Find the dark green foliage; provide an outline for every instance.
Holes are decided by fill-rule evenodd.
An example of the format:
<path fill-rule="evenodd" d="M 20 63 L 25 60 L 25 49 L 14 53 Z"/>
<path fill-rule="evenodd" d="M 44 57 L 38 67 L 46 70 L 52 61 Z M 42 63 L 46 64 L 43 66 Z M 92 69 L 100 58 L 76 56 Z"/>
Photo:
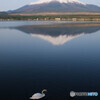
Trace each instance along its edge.
<path fill-rule="evenodd" d="M 0 12 L 0 17 L 5 17 L 9 15 L 5 12 Z"/>
<path fill-rule="evenodd" d="M 46 18 L 48 20 L 52 20 L 56 18 L 67 19 L 77 18 L 78 19 L 100 19 L 100 15 L 50 15 L 44 16 L 40 15 L 36 16 L 38 15 L 30 16 L 17 16 L 19 15 L 13 16 L 15 15 L 1 14 L 0 12 L 0 19 L 6 19 L 4 20 L 8 19 L 19 20 L 36 20 L 38 18 L 40 20 L 44 20 Z"/>

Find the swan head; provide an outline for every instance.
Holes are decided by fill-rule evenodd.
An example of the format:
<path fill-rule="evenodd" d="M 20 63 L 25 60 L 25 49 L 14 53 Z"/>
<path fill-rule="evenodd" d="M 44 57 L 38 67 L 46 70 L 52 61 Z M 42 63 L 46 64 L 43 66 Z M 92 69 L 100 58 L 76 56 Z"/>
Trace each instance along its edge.
<path fill-rule="evenodd" d="M 46 91 L 48 90 L 44 89 L 42 90 L 42 94 L 44 94 L 44 92 L 48 92 Z"/>

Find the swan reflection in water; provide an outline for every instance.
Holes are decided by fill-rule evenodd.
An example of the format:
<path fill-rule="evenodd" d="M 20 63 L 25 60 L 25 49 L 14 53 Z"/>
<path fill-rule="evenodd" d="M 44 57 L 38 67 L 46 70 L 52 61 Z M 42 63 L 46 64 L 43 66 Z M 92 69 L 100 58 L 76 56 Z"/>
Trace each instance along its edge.
<path fill-rule="evenodd" d="M 32 25 L 24 26 L 16 27 L 16 29 L 17 29 L 31 35 L 33 37 L 37 37 L 47 41 L 53 44 L 54 45 L 62 45 L 75 38 L 77 38 L 86 34 L 94 33 L 95 32 L 99 30 L 100 30 L 100 24 L 93 23 L 87 24 L 88 23 L 85 23 L 81 24 L 66 24 L 50 25 L 36 25 L 38 26 Z"/>

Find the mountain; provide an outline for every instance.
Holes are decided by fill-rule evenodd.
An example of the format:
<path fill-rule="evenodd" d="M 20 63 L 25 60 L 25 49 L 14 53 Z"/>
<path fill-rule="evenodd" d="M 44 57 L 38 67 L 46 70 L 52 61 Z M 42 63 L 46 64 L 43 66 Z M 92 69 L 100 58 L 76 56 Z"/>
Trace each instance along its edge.
<path fill-rule="evenodd" d="M 31 3 L 20 8 L 10 12 L 17 13 L 46 13 L 57 12 L 55 13 L 64 12 L 62 13 L 69 12 L 100 12 L 100 7 L 95 5 L 87 4 L 84 3 L 77 0 L 39 0 L 41 1 Z"/>

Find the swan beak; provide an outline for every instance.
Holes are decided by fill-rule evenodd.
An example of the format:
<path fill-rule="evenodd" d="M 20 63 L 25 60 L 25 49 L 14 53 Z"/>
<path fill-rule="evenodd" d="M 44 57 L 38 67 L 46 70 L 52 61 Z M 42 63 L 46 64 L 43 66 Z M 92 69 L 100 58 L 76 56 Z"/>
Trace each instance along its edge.
<path fill-rule="evenodd" d="M 45 88 L 43 91 L 48 92 Z"/>

